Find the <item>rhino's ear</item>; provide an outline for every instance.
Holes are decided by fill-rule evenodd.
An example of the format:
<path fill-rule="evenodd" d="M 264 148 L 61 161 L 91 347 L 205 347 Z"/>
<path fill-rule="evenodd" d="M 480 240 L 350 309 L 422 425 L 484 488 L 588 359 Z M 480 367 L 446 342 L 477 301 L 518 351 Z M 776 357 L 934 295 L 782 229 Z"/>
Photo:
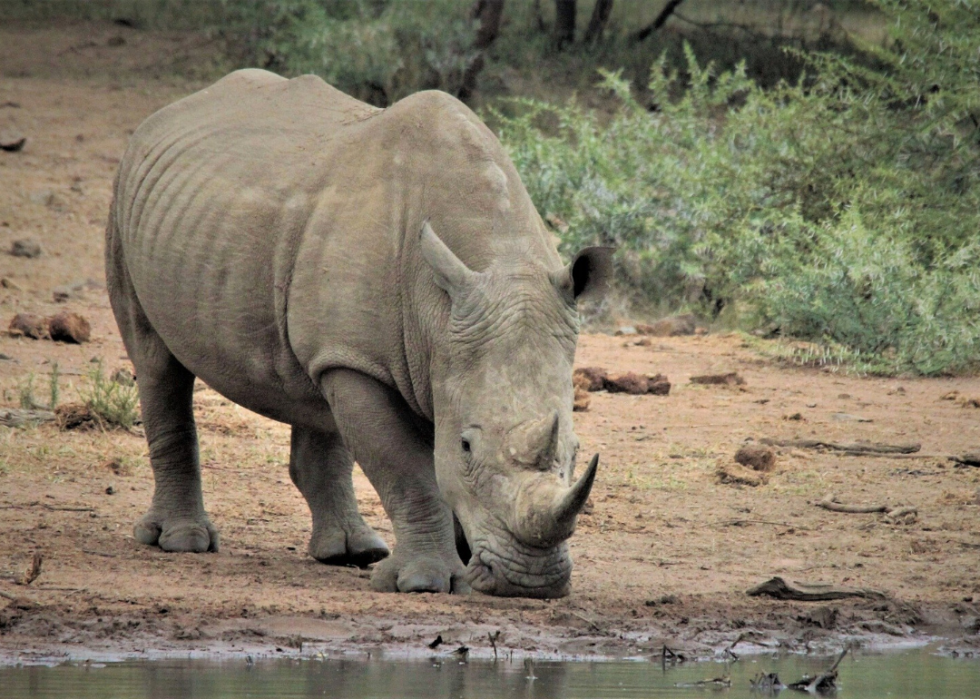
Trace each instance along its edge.
<path fill-rule="evenodd" d="M 477 274 L 468 268 L 436 234 L 427 220 L 423 224 L 420 236 L 420 243 L 422 255 L 432 270 L 436 284 L 453 297 L 474 285 Z"/>
<path fill-rule="evenodd" d="M 604 294 L 611 280 L 613 272 L 612 258 L 615 248 L 603 246 L 583 248 L 567 267 L 553 274 L 553 281 L 563 293 L 575 301 L 586 299 L 598 299 Z"/>

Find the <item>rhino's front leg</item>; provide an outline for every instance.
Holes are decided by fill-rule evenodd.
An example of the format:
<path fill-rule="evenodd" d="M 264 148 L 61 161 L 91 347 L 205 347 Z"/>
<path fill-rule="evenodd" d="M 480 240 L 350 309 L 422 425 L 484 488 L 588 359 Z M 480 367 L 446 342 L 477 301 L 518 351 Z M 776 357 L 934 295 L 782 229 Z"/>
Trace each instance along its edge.
<path fill-rule="evenodd" d="M 436 483 L 431 443 L 419 429 L 416 420 L 400 396 L 388 387 L 358 372 L 347 370 L 332 370 L 323 377 L 322 386 L 344 441 L 377 491 L 394 528 L 396 543 L 392 556 L 378 564 L 372 576 L 372 586 L 379 591 L 468 593 L 469 587 L 462 580 L 463 566 L 456 551 L 452 512 L 441 497 Z"/>
<path fill-rule="evenodd" d="M 326 564 L 366 566 L 389 556 L 387 545 L 373 529 L 365 523 L 358 510 L 351 477 L 354 460 L 338 432 L 319 432 L 294 425 L 292 432 L 289 472 L 293 481 L 308 502 L 312 515 L 313 530 L 308 550 L 312 557 Z"/>

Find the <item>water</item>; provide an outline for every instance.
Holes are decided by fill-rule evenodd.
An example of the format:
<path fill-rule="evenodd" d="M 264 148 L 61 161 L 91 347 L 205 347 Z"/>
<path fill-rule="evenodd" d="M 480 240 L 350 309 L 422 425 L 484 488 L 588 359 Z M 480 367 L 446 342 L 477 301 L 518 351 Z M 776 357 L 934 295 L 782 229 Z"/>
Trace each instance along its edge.
<path fill-rule="evenodd" d="M 90 699 L 217 699 L 313 697 L 390 698 L 402 697 L 492 699 L 501 698 L 542 699 L 550 697 L 580 698 L 687 697 L 723 696 L 729 699 L 761 696 L 750 691 L 749 680 L 760 672 L 776 672 L 785 684 L 826 669 L 832 660 L 795 657 L 776 659 L 746 657 L 730 665 L 719 663 L 691 663 L 664 670 L 657 662 L 538 662 L 529 667 L 522 662 L 460 661 L 445 657 L 429 661 L 341 660 L 261 660 L 249 667 L 245 661 L 145 661 L 101 665 L 67 664 L 51 667 L 0 667 L 0 695 L 6 699 L 41 698 Z M 923 651 L 847 657 L 839 668 L 839 698 L 846 699 L 892 698 L 975 699 L 980 695 L 980 661 L 938 657 Z M 676 686 L 729 674 L 732 688 L 717 691 Z M 784 689 L 783 698 L 807 695 Z"/>

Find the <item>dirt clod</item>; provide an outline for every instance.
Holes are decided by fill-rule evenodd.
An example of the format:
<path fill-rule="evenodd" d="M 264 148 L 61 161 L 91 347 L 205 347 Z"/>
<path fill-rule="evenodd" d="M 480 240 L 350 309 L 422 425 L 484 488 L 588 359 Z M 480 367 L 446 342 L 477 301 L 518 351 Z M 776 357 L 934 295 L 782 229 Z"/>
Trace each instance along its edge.
<path fill-rule="evenodd" d="M 634 327 L 639 334 L 663 337 L 683 336 L 694 335 L 696 330 L 696 320 L 694 314 L 683 314 L 685 315 L 674 316 L 662 319 L 650 324 L 638 324 Z"/>
<path fill-rule="evenodd" d="M 740 448 L 736 453 L 734 458 L 736 462 L 756 471 L 765 472 L 770 472 L 775 468 L 776 462 L 776 455 L 773 449 L 763 446 L 746 445 Z"/>
<path fill-rule="evenodd" d="M 49 332 L 52 340 L 79 344 L 90 341 L 91 329 L 89 322 L 82 316 L 76 313 L 64 311 L 53 316 L 49 322 Z"/>
<path fill-rule="evenodd" d="M 745 485 L 755 487 L 768 483 L 768 474 L 750 469 L 738 463 L 721 462 L 717 467 L 716 472 L 716 476 L 719 482 L 724 484 L 741 485 Z"/>
<path fill-rule="evenodd" d="M 82 403 L 67 403 L 56 407 L 54 411 L 59 429 L 64 430 L 77 430 L 84 431 L 97 429 L 103 426 L 103 421 L 86 405 Z"/>
<path fill-rule="evenodd" d="M 34 258 L 38 257 L 43 253 L 43 249 L 40 243 L 33 239 L 20 239 L 13 241 L 9 252 L 13 257 Z"/>

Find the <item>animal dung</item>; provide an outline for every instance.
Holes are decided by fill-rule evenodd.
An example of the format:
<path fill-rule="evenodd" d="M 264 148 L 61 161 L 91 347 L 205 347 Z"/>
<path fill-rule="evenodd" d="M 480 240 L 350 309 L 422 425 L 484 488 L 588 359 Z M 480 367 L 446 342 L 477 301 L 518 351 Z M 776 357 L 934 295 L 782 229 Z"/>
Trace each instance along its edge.
<path fill-rule="evenodd" d="M 606 390 L 611 393 L 625 393 L 633 395 L 651 394 L 656 395 L 668 395 L 671 385 L 667 377 L 661 374 L 651 375 L 643 375 L 633 372 L 617 373 L 611 374 L 599 367 L 587 367 L 576 369 L 573 374 L 573 385 L 588 391 Z"/>
<path fill-rule="evenodd" d="M 49 339 L 57 341 L 80 344 L 89 341 L 91 336 L 91 328 L 89 323 L 83 316 L 72 312 L 64 311 L 47 318 L 35 314 L 25 313 L 19 313 L 14 316 L 8 327 L 8 335 L 15 337 L 25 336 L 34 339 Z"/>
<path fill-rule="evenodd" d="M 49 332 L 52 340 L 80 344 L 90 340 L 91 330 L 89 322 L 82 316 L 74 312 L 62 311 L 49 319 Z"/>
<path fill-rule="evenodd" d="M 8 334 L 15 337 L 24 336 L 34 339 L 49 339 L 48 320 L 41 316 L 29 313 L 18 313 L 13 318 L 8 327 Z"/>
<path fill-rule="evenodd" d="M 775 451 L 769 447 L 761 446 L 747 445 L 740 448 L 736 453 L 734 457 L 736 462 L 755 471 L 764 472 L 770 472 L 775 469 L 776 461 Z"/>
<path fill-rule="evenodd" d="M 605 369 L 597 367 L 576 368 L 573 373 L 573 385 L 580 387 L 587 391 L 598 391 L 604 389 L 604 382 L 608 375 Z"/>
<path fill-rule="evenodd" d="M 574 394 L 573 411 L 579 412 L 583 412 L 588 410 L 590 403 L 590 397 L 588 391 L 577 385 L 574 388 Z"/>
<path fill-rule="evenodd" d="M 736 372 L 729 372 L 731 373 L 708 375 L 692 376 L 689 383 L 704 385 L 745 385 L 745 380 Z"/>

